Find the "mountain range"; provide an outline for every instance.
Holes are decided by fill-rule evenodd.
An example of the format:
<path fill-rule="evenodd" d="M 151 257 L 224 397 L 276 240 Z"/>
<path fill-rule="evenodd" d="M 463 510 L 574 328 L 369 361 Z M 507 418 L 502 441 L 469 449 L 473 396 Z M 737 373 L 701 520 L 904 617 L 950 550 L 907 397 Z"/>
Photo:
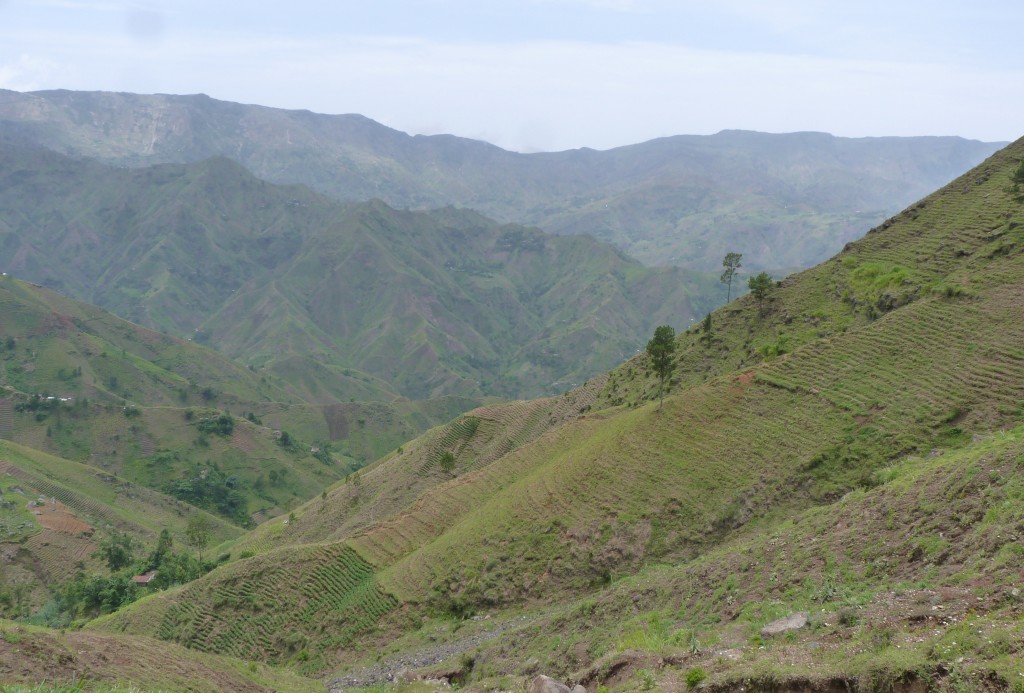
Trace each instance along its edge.
<path fill-rule="evenodd" d="M 221 156 L 237 161 L 261 178 L 276 183 L 300 183 L 343 201 L 379 199 L 396 208 L 427 209 L 452 205 L 476 210 L 497 220 L 535 226 L 555 234 L 588 234 L 611 243 L 649 265 L 670 264 L 701 271 L 716 270 L 726 252 L 742 252 L 750 270 L 784 271 L 819 263 L 874 225 L 973 166 L 1003 145 L 948 137 L 842 139 L 821 133 L 769 134 L 727 130 L 711 136 L 675 136 L 606 151 L 580 150 L 529 154 L 509 152 L 483 142 L 446 135 L 410 136 L 358 115 L 327 115 L 224 102 L 202 95 L 189 96 L 57 91 L 23 93 L 0 90 L 0 131 L 14 133 L 61 153 L 134 168 L 159 163 L 186 163 Z"/>
<path fill-rule="evenodd" d="M 121 169 L 7 142 L 0 165 L 0 269 L 95 304 L 142 325 L 206 343 L 247 364 L 286 376 L 306 400 L 320 403 L 441 397 L 445 395 L 522 397 L 565 390 L 632 354 L 656 323 L 684 323 L 714 306 L 722 287 L 711 277 L 675 268 L 648 268 L 588 236 L 553 236 L 531 228 L 497 223 L 468 210 L 398 211 L 379 201 L 343 204 L 299 186 L 276 186 L 255 178 L 238 164 L 221 157 L 190 164 Z"/>

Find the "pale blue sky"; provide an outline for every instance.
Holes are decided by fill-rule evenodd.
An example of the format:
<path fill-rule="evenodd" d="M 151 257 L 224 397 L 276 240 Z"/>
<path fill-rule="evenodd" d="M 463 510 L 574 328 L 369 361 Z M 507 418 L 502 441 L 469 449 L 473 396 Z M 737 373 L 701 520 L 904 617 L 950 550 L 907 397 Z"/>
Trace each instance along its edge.
<path fill-rule="evenodd" d="M 1018 33 L 1024 24 L 1024 4 L 1002 0 L 947 1 L 714 0 L 703 2 L 655 0 L 376 0 L 215 2 L 210 0 L 0 0 L 0 88 L 27 90 L 57 88 L 207 94 L 221 99 L 330 113 L 360 113 L 410 133 L 449 132 L 524 151 L 589 147 L 606 148 L 673 134 L 705 134 L 732 127 L 775 132 L 816 130 L 849 136 L 953 134 L 988 140 L 1009 140 L 1024 135 L 1024 58 Z"/>

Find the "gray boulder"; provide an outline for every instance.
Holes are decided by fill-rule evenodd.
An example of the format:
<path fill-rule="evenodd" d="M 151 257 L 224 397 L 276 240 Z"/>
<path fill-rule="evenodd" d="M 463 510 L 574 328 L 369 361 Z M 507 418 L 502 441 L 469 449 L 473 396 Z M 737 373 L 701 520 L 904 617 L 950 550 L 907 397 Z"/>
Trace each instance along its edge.
<path fill-rule="evenodd" d="M 767 638 L 782 635 L 788 632 L 798 630 L 807 626 L 809 616 L 809 612 L 797 612 L 786 617 L 779 619 L 768 624 L 762 628 L 761 633 L 762 637 Z"/>
<path fill-rule="evenodd" d="M 570 688 L 559 682 L 545 675 L 540 675 L 534 679 L 528 693 L 574 693 Z"/>

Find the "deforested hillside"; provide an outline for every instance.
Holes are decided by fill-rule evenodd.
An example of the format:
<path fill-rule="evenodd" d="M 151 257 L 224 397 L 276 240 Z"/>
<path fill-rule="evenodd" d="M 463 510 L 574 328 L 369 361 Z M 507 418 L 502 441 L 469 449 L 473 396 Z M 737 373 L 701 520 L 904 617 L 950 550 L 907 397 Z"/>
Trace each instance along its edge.
<path fill-rule="evenodd" d="M 107 572 L 100 551 L 102 545 L 113 537 L 128 536 L 136 547 L 155 545 L 161 532 L 167 531 L 172 541 L 184 545 L 187 525 L 191 518 L 202 517 L 213 543 L 238 537 L 243 531 L 215 514 L 198 509 L 171 495 L 152 490 L 105 470 L 47 454 L 0 439 L 0 549 L 4 558 L 0 562 L 0 615 L 5 618 L 30 616 L 46 606 L 66 584 L 80 574 L 103 574 Z"/>
<path fill-rule="evenodd" d="M 444 135 L 411 137 L 358 115 L 325 115 L 224 102 L 209 97 L 61 91 L 25 93 L 2 91 L 0 129 L 59 152 L 127 166 L 193 162 L 216 156 L 232 157 L 262 178 L 279 183 L 302 183 L 343 201 L 381 199 L 394 207 L 422 209 L 453 205 L 472 208 L 502 221 L 533 225 L 558 234 L 589 234 L 613 244 L 650 265 L 672 264 L 704 271 L 716 270 L 725 252 L 744 252 L 750 269 L 807 267 L 826 258 L 869 227 L 972 167 L 1001 146 L 949 137 L 839 139 L 823 133 L 770 134 L 727 130 L 711 136 L 674 136 L 605 151 L 585 149 L 553 153 L 518 154 L 478 141 Z"/>
<path fill-rule="evenodd" d="M 476 411 L 413 442 L 233 546 L 233 562 L 189 587 L 121 611 L 95 627 L 154 634 L 217 653 L 246 642 L 247 656 L 324 668 L 357 663 L 359 641 L 465 685 L 511 687 L 510 679 L 546 670 L 594 686 L 653 689 L 660 676 L 669 690 L 706 679 L 722 690 L 749 684 L 756 690 L 839 690 L 832 685 L 879 691 L 917 681 L 944 690 L 1013 690 L 1020 660 L 1020 428 L 1024 418 L 1024 220 L 1024 139 L 872 231 L 830 261 L 715 311 L 708 332 L 696 328 L 679 335 L 675 376 L 662 408 L 644 355 L 560 399 Z M 261 595 L 275 579 L 266 567 L 314 561 L 325 552 L 356 556 L 374 572 L 363 613 L 379 613 L 378 629 L 367 626 L 347 646 L 333 640 L 321 617 L 310 621 L 296 644 L 264 642 L 244 600 L 229 594 L 232 584 Z M 345 675 L 372 684 L 390 670 L 375 656 Z M 803 624 L 780 639 L 761 629 L 777 617 L 803 614 Z M 289 572 L 288 592 L 318 591 L 309 578 Z M 191 606 L 201 594 L 216 595 L 215 619 Z M 480 619 L 458 634 L 445 623 L 475 614 Z M 344 568 L 350 584 L 368 568 Z M 387 597 L 394 600 L 390 609 L 367 610 Z"/>
<path fill-rule="evenodd" d="M 277 186 L 258 179 L 223 157 L 191 164 L 120 170 L 8 141 L 0 145 L 0 267 L 15 276 L 47 286 L 153 329 L 207 344 L 255 369 L 287 380 L 298 398 L 319 404 L 446 397 L 533 396 L 562 392 L 630 356 L 658 321 L 684 322 L 713 305 L 720 286 L 712 277 L 677 269 L 650 269 L 592 238 L 551 236 L 536 229 L 497 223 L 469 210 L 400 211 L 378 201 L 345 205 L 299 186 Z"/>

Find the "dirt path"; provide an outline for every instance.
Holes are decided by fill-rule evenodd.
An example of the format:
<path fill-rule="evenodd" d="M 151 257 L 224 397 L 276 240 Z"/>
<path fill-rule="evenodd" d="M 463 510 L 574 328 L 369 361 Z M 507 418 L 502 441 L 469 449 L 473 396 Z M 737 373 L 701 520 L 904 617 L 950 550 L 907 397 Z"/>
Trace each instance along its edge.
<path fill-rule="evenodd" d="M 341 693 L 350 688 L 366 687 L 381 683 L 394 682 L 402 671 L 435 665 L 472 650 L 483 643 L 509 631 L 522 627 L 529 622 L 525 615 L 501 624 L 489 630 L 451 642 L 443 643 L 416 651 L 398 654 L 373 666 L 350 672 L 342 676 L 330 679 L 326 683 L 326 689 L 332 693 Z"/>

